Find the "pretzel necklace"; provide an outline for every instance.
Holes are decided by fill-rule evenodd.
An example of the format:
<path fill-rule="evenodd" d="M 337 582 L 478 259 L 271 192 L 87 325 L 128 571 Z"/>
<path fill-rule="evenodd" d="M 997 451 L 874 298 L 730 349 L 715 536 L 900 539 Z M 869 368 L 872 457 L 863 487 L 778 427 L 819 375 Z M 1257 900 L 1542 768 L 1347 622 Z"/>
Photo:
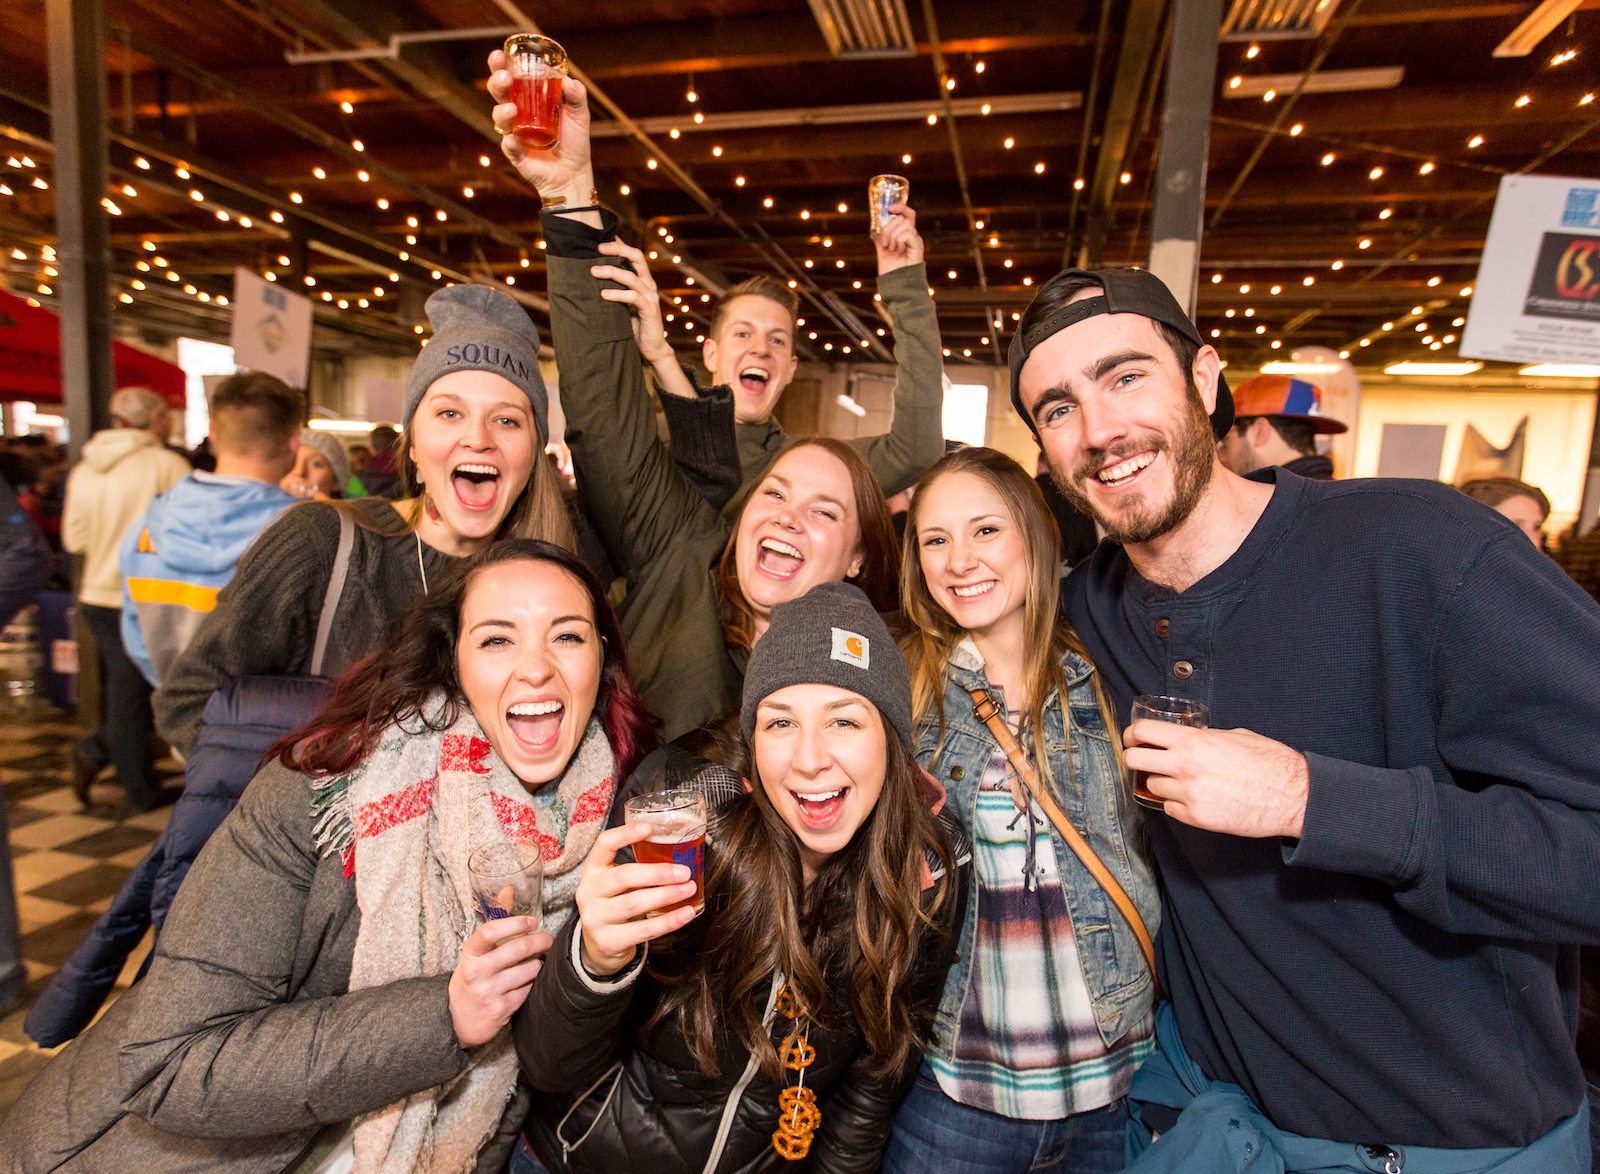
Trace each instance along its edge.
<path fill-rule="evenodd" d="M 772 1135 L 774 1150 L 787 1161 L 798 1161 L 808 1155 L 816 1129 L 820 1126 L 822 1118 L 814 1090 L 804 1085 L 805 1071 L 816 1059 L 816 1050 L 809 1043 L 809 1013 L 785 986 L 779 990 L 774 1009 L 795 1024 L 778 1049 L 783 1070 L 797 1072 L 796 1086 L 783 1086 L 779 1095 L 780 1118 L 777 1130 Z"/>

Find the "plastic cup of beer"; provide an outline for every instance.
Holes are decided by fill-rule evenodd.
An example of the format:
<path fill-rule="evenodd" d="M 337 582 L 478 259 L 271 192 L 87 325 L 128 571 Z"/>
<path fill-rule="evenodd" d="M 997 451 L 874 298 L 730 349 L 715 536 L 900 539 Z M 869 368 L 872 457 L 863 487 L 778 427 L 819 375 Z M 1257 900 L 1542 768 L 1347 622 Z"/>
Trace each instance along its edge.
<path fill-rule="evenodd" d="M 558 143 L 563 99 L 562 85 L 567 73 L 567 55 L 562 46 L 548 37 L 527 33 L 513 35 L 506 40 L 504 47 L 512 82 L 509 98 L 518 108 L 512 131 L 529 148 L 543 150 L 555 147 Z"/>
<path fill-rule="evenodd" d="M 909 181 L 901 176 L 884 174 L 873 177 L 869 183 L 868 189 L 870 216 L 870 232 L 873 237 L 879 236 L 883 226 L 894 213 L 889 212 L 890 205 L 907 203 L 909 192 Z"/>
<path fill-rule="evenodd" d="M 1158 695 L 1142 695 L 1135 698 L 1131 712 L 1131 721 L 1153 720 L 1199 728 L 1209 728 L 1209 708 L 1205 704 L 1183 698 Z M 1135 801 L 1148 808 L 1159 811 L 1165 810 L 1161 799 L 1150 792 L 1147 786 L 1147 772 L 1135 771 L 1134 775 L 1133 794 Z"/>
<path fill-rule="evenodd" d="M 645 864 L 666 863 L 683 865 L 689 868 L 695 887 L 692 897 L 676 906 L 655 912 L 664 913 L 689 905 L 698 912 L 704 908 L 704 898 L 702 877 L 707 821 L 707 806 L 705 797 L 701 792 L 681 789 L 655 792 L 629 798 L 625 806 L 627 823 L 645 823 L 652 829 L 650 837 L 634 845 L 635 860 Z"/>
<path fill-rule="evenodd" d="M 479 916 L 485 921 L 514 916 L 542 919 L 543 858 L 539 844 L 500 842 L 479 846 L 468 857 L 468 872 Z"/>

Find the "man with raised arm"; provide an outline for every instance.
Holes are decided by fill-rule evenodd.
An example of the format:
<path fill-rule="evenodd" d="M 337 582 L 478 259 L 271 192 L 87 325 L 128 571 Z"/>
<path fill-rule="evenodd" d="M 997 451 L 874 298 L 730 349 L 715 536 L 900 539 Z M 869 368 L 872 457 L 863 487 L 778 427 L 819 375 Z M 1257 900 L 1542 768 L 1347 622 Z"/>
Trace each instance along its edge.
<path fill-rule="evenodd" d="M 616 278 L 625 288 L 607 296 L 630 304 L 639 315 L 638 343 L 661 392 L 684 399 L 731 397 L 736 420 L 738 454 L 745 486 L 792 441 L 773 417 L 775 406 L 797 371 L 798 298 L 788 284 L 773 275 L 756 275 L 727 289 L 717 303 L 701 353 L 705 367 L 711 374 L 710 387 L 703 387 L 680 362 L 663 329 L 657 288 L 639 251 L 630 248 L 623 254 L 634 268 Z M 874 241 L 880 297 L 893 325 L 896 372 L 891 426 L 887 433 L 854 440 L 889 496 L 911 486 L 943 453 L 943 381 L 942 346 L 914 208 L 895 203 Z M 502 69 L 490 76 L 490 91 L 501 102 L 510 78 Z M 503 142 L 509 159 L 518 164 L 525 158 L 519 141 L 509 134 Z M 573 193 L 570 204 L 589 204 L 591 189 Z M 563 111 L 564 120 L 579 116 L 570 102 Z"/>

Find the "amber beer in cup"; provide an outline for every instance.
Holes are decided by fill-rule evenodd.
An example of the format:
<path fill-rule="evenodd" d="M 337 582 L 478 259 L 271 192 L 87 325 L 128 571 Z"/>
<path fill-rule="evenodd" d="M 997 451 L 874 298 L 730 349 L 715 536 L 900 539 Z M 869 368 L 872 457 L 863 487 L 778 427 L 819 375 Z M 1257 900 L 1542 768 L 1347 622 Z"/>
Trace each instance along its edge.
<path fill-rule="evenodd" d="M 870 218 L 870 234 L 875 238 L 880 235 L 883 226 L 893 214 L 888 210 L 892 205 L 906 203 L 909 195 L 909 182 L 905 177 L 884 174 L 876 176 L 870 181 L 868 190 Z"/>
<path fill-rule="evenodd" d="M 1131 721 L 1156 720 L 1198 728 L 1209 728 L 1209 708 L 1204 704 L 1183 698 L 1155 695 L 1142 695 L 1135 698 L 1132 706 Z M 1133 796 L 1142 806 L 1159 811 L 1165 810 L 1161 799 L 1148 790 L 1146 781 L 1148 772 L 1134 771 Z"/>
<path fill-rule="evenodd" d="M 706 797 L 698 791 L 668 790 L 632 797 L 625 804 L 627 823 L 645 823 L 653 829 L 649 838 L 633 845 L 637 862 L 649 864 L 663 863 L 684 865 L 689 868 L 695 887 L 692 897 L 676 906 L 656 911 L 656 915 L 691 905 L 697 913 L 704 907 L 702 874 L 707 821 Z"/>
<path fill-rule="evenodd" d="M 509 98 L 518 107 L 512 131 L 529 148 L 543 150 L 556 146 L 559 140 L 563 80 L 567 75 L 567 57 L 563 47 L 550 38 L 535 34 L 518 34 L 507 38 L 504 48 L 512 81 Z"/>

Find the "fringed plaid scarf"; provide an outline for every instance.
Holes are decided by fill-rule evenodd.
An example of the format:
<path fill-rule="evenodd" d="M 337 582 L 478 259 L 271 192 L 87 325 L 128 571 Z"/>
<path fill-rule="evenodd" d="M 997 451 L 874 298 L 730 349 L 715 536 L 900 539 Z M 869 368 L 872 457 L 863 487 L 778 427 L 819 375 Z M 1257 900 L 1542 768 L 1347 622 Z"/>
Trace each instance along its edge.
<path fill-rule="evenodd" d="M 367 989 L 404 979 L 450 973 L 477 920 L 466 860 L 475 848 L 498 839 L 540 843 L 545 865 L 543 929 L 556 934 L 570 917 L 582 864 L 605 823 L 615 790 L 615 761 L 599 722 L 593 718 L 563 777 L 533 793 L 500 762 L 465 704 L 446 730 L 390 728 L 368 758 L 351 773 L 314 782 L 315 838 L 325 854 L 340 853 L 347 875 L 354 875 L 361 918 L 352 965 L 350 990 Z M 356 1120 L 355 1169 L 361 1174 L 472 1171 L 515 1089 L 518 1063 L 507 1031 L 494 1040 L 475 1051 L 468 1067 L 452 1080 Z M 446 706 L 443 697 L 432 699 L 423 711 L 437 721 Z"/>

